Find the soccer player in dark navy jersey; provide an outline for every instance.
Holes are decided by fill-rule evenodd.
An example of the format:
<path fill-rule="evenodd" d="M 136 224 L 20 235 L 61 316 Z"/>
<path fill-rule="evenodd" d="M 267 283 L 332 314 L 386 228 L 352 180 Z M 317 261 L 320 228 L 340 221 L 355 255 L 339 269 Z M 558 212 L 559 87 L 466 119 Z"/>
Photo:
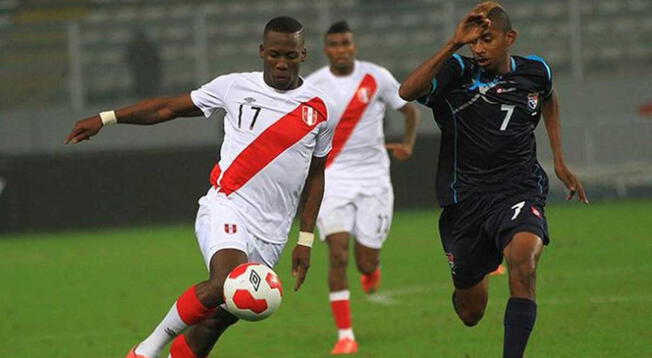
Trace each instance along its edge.
<path fill-rule="evenodd" d="M 569 200 L 576 194 L 581 201 L 589 203 L 580 182 L 564 163 L 561 146 L 558 104 L 552 83 L 552 70 L 542 58 L 535 56 L 511 56 L 509 51 L 517 36 L 504 9 L 496 2 L 485 2 L 478 5 L 458 26 L 452 39 L 434 55 L 413 71 L 401 86 L 399 93 L 404 100 L 417 100 L 431 108 L 442 134 L 439 166 L 436 179 L 438 198 L 443 210 L 440 220 L 441 241 L 451 267 L 454 286 L 453 305 L 460 319 L 468 326 L 476 325 L 483 315 L 488 299 L 488 273 L 497 268 L 504 258 L 508 266 L 510 295 L 505 314 L 504 357 L 522 357 L 536 318 L 535 287 L 536 265 L 544 247 L 549 241 L 544 209 L 548 188 L 548 177 L 536 159 L 535 128 L 543 115 L 553 154 L 556 174 L 569 190 Z M 469 45 L 473 58 L 465 57 L 454 53 L 465 44 Z"/>

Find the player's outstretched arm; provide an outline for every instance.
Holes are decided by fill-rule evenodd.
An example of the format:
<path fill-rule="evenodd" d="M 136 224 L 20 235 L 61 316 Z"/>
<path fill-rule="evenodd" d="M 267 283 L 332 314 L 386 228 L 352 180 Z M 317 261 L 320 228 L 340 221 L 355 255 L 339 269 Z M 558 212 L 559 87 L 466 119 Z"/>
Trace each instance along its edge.
<path fill-rule="evenodd" d="M 577 193 L 579 201 L 589 204 L 588 198 L 580 181 L 566 165 L 563 156 L 561 145 L 561 134 L 559 114 L 559 107 L 556 93 L 553 91 L 549 98 L 543 101 L 542 112 L 553 155 L 554 161 L 555 172 L 557 176 L 564 184 L 569 191 L 567 198 L 568 201 Z"/>
<path fill-rule="evenodd" d="M 324 172 L 326 165 L 327 156 L 322 158 L 313 156 L 299 204 L 300 212 L 300 238 L 298 243 L 294 249 L 292 255 L 292 275 L 296 277 L 295 292 L 299 289 L 304 281 L 310 265 L 310 259 L 312 240 L 310 236 L 310 242 L 306 243 L 302 235 L 311 235 L 314 231 L 317 217 L 323 196 L 325 179 L 324 178 Z"/>
<path fill-rule="evenodd" d="M 466 44 L 475 41 L 488 29 L 491 22 L 483 13 L 470 13 L 458 24 L 454 35 L 437 53 L 425 61 L 412 72 L 401 85 L 399 92 L 400 97 L 407 101 L 413 101 L 424 96 L 430 92 L 432 88 L 432 80 L 439 72 L 446 61 L 460 48 Z"/>
<path fill-rule="evenodd" d="M 386 148 L 391 152 L 393 157 L 401 161 L 407 160 L 412 155 L 413 149 L 416 139 L 416 132 L 420 118 L 420 113 L 415 105 L 409 103 L 398 110 L 403 113 L 405 120 L 405 129 L 403 141 L 402 143 L 387 143 Z"/>
<path fill-rule="evenodd" d="M 129 124 L 150 125 L 174 119 L 180 117 L 190 117 L 203 115 L 202 113 L 194 104 L 191 99 L 189 94 L 185 94 L 173 97 L 161 97 L 144 100 L 133 105 L 113 111 L 107 112 L 103 112 L 104 119 L 97 115 L 77 121 L 73 129 L 65 140 L 65 144 L 71 143 L 75 144 L 88 139 L 97 134 L 105 124 L 113 122 Z"/>

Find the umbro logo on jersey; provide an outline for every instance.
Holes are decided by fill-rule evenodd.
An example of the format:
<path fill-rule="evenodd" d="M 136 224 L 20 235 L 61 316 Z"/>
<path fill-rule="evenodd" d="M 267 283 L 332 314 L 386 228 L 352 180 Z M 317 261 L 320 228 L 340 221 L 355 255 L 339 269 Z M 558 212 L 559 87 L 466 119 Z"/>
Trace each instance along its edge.
<path fill-rule="evenodd" d="M 237 231 L 237 225 L 235 224 L 229 224 L 225 223 L 224 225 L 224 229 L 227 234 L 235 234 Z"/>
<path fill-rule="evenodd" d="M 535 110 L 538 104 L 538 93 L 529 93 L 527 97 L 528 102 L 528 106 L 529 108 Z"/>
<path fill-rule="evenodd" d="M 318 116 L 318 112 L 312 107 L 305 105 L 303 106 L 302 107 L 302 119 L 308 126 L 312 126 L 317 122 Z"/>
<path fill-rule="evenodd" d="M 369 95 L 370 91 L 369 88 L 365 87 L 361 87 L 357 92 L 357 94 L 358 100 L 365 104 L 369 102 L 370 100 Z"/>
<path fill-rule="evenodd" d="M 248 97 L 244 98 L 244 101 L 250 104 L 251 103 L 257 101 L 253 98 L 251 97 Z"/>

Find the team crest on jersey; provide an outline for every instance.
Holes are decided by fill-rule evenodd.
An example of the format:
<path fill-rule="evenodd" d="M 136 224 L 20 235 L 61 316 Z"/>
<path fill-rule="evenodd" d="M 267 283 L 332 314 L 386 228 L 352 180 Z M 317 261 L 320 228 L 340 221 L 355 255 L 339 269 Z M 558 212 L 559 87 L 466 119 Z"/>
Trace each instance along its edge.
<path fill-rule="evenodd" d="M 251 97 L 248 97 L 244 98 L 244 101 L 250 104 L 251 103 L 257 101 L 253 98 Z"/>
<path fill-rule="evenodd" d="M 231 224 L 225 223 L 224 225 L 224 229 L 227 234 L 235 234 L 237 231 L 237 225 L 235 224 Z"/>
<path fill-rule="evenodd" d="M 312 107 L 305 105 L 303 106 L 302 107 L 302 119 L 308 126 L 312 126 L 317 122 L 318 118 L 318 112 Z"/>
<path fill-rule="evenodd" d="M 370 100 L 369 96 L 370 90 L 368 87 L 362 87 L 358 89 L 357 94 L 358 100 L 365 104 L 369 102 Z"/>
<path fill-rule="evenodd" d="M 538 98 L 538 93 L 529 93 L 527 97 L 528 103 L 528 107 L 533 110 L 536 109 L 539 101 Z"/>

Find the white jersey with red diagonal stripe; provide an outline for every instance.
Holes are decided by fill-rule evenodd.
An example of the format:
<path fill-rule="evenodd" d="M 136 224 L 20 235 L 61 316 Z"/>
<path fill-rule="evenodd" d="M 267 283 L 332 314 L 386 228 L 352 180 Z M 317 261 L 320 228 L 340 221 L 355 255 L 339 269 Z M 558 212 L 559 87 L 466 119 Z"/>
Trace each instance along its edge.
<path fill-rule="evenodd" d="M 335 76 L 327 65 L 307 77 L 306 81 L 314 85 L 327 94 L 334 102 L 333 116 L 338 120 L 333 140 L 333 148 L 329 156 L 326 173 L 327 182 L 344 180 L 362 183 L 371 183 L 379 181 L 389 183 L 389 160 L 385 146 L 383 120 L 387 106 L 394 109 L 401 109 L 407 102 L 400 98 L 398 94 L 399 84 L 389 71 L 382 67 L 372 63 L 363 61 L 355 61 L 353 73 L 346 76 Z"/>
<path fill-rule="evenodd" d="M 224 140 L 221 147 L 220 160 L 211 173 L 210 181 L 214 188 L 232 204 L 244 219 L 251 234 L 265 241 L 280 243 L 286 242 L 292 219 L 295 214 L 312 157 L 325 157 L 331 149 L 334 124 L 330 113 L 332 105 L 325 93 L 305 82 L 295 90 L 279 91 L 264 83 L 262 72 L 236 73 L 220 76 L 191 93 L 192 102 L 208 117 L 218 108 L 225 109 L 224 126 Z"/>

